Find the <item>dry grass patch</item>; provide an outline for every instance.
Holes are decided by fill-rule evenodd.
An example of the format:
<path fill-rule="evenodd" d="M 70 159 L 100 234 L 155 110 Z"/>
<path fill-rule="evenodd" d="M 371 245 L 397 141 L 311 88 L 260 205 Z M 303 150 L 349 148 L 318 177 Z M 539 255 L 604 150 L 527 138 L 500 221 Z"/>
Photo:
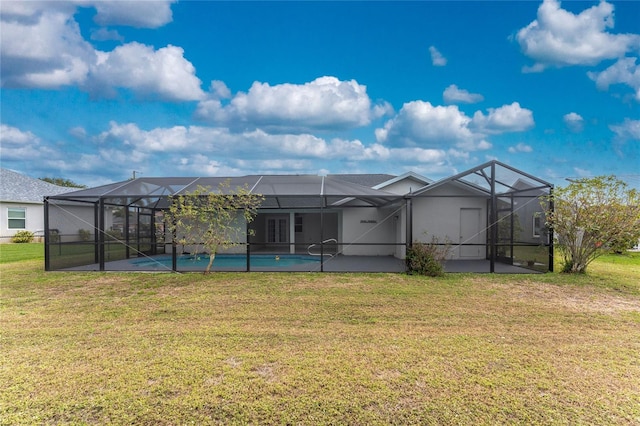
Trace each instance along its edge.
<path fill-rule="evenodd" d="M 615 273 L 574 278 L 557 275 L 521 276 L 449 275 L 439 280 L 392 274 L 193 274 L 43 273 L 34 263 L 24 262 L 0 265 L 2 276 L 0 319 L 3 360 L 0 370 L 0 417 L 2 424 L 421 424 L 634 424 L 640 423 L 640 298 L 631 286 L 635 272 L 617 280 Z"/>

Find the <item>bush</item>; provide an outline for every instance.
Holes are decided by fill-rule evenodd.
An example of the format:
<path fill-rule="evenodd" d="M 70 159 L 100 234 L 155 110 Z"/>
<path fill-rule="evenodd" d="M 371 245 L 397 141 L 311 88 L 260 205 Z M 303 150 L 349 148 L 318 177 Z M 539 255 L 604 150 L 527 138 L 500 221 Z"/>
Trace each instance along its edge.
<path fill-rule="evenodd" d="M 439 244 L 437 238 L 433 237 L 431 243 L 415 242 L 407 251 L 406 261 L 407 267 L 407 272 L 410 274 L 422 275 L 435 277 L 444 275 L 444 268 L 443 263 L 449 251 L 449 244 Z"/>
<path fill-rule="evenodd" d="M 34 233 L 30 231 L 24 230 L 23 231 L 19 231 L 15 233 L 11 240 L 14 243 L 30 243 L 33 241 L 34 237 Z"/>
<path fill-rule="evenodd" d="M 56 243 L 60 242 L 60 237 L 59 230 L 57 229 L 51 229 L 49 232 L 49 243 Z"/>
<path fill-rule="evenodd" d="M 89 241 L 91 237 L 91 232 L 90 230 L 80 229 L 78 230 L 81 242 L 82 241 Z"/>

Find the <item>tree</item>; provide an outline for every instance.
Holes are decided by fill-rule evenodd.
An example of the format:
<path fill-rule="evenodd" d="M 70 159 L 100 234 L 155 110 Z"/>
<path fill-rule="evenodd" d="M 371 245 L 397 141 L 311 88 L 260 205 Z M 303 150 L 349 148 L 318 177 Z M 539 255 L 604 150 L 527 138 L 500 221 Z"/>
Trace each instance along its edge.
<path fill-rule="evenodd" d="M 567 187 L 557 188 L 552 196 L 547 197 L 543 202 L 547 224 L 554 232 L 557 239 L 557 245 L 563 257 L 563 272 L 584 273 L 587 267 L 594 259 L 607 252 L 625 250 L 630 247 L 632 241 L 637 241 L 640 236 L 640 194 L 634 189 L 629 189 L 626 183 L 612 176 L 602 176 L 573 180 Z M 549 206 L 552 199 L 554 206 L 553 211 Z"/>
<path fill-rule="evenodd" d="M 87 186 L 86 185 L 78 184 L 68 179 L 61 178 L 57 178 L 43 177 L 45 178 L 40 178 L 40 180 L 56 185 L 65 187 L 80 188 L 87 188 Z"/>
<path fill-rule="evenodd" d="M 193 191 L 186 194 L 170 197 L 170 207 L 165 213 L 165 227 L 174 237 L 174 243 L 185 245 L 191 245 L 195 247 L 194 255 L 200 252 L 201 247 L 207 250 L 209 255 L 209 262 L 204 272 L 209 273 L 219 248 L 227 248 L 241 243 L 239 238 L 246 235 L 246 224 L 252 222 L 256 215 L 258 208 L 264 199 L 262 195 L 251 193 L 246 186 L 232 190 L 228 180 L 220 184 L 218 191 L 214 192 L 208 187 L 199 186 Z"/>

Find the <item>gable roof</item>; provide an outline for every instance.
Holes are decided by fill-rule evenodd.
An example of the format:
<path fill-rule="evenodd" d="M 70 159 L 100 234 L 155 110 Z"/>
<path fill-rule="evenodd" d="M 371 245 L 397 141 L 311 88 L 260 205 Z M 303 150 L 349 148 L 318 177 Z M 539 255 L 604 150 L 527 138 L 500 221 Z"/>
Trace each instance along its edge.
<path fill-rule="evenodd" d="M 35 179 L 23 174 L 8 169 L 0 168 L 0 201 L 9 202 L 42 203 L 45 196 L 57 195 L 76 190 L 76 188 L 64 187 L 52 184 L 39 179 Z"/>
<path fill-rule="evenodd" d="M 454 184 L 474 192 L 484 193 L 488 195 L 492 194 L 492 189 L 498 195 L 512 194 L 520 190 L 513 185 L 527 185 L 529 189 L 541 189 L 544 193 L 554 186 L 552 184 L 527 173 L 507 165 L 496 160 L 492 160 L 481 165 L 460 173 L 456 175 L 442 179 L 415 192 L 413 195 L 422 195 L 427 194 L 435 189 L 447 184 Z"/>
<path fill-rule="evenodd" d="M 382 189 L 396 183 L 406 179 L 410 179 L 415 181 L 420 184 L 422 184 L 421 188 L 430 184 L 434 182 L 434 181 L 430 179 L 411 171 L 410 171 L 398 176 L 393 176 L 389 179 L 378 184 L 372 187 L 375 189 Z"/>

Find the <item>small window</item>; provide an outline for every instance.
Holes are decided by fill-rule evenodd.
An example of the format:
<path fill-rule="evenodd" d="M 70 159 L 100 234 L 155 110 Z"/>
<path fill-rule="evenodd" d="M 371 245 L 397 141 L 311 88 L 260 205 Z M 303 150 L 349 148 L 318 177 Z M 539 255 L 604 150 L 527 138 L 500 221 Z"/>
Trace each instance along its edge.
<path fill-rule="evenodd" d="M 26 208 L 8 208 L 8 229 L 26 229 Z"/>
<path fill-rule="evenodd" d="M 536 211 L 533 215 L 533 237 L 539 237 L 541 236 L 542 224 L 542 220 L 541 213 Z"/>
<path fill-rule="evenodd" d="M 296 233 L 300 233 L 303 232 L 303 216 L 297 214 L 295 217 L 295 231 Z"/>

